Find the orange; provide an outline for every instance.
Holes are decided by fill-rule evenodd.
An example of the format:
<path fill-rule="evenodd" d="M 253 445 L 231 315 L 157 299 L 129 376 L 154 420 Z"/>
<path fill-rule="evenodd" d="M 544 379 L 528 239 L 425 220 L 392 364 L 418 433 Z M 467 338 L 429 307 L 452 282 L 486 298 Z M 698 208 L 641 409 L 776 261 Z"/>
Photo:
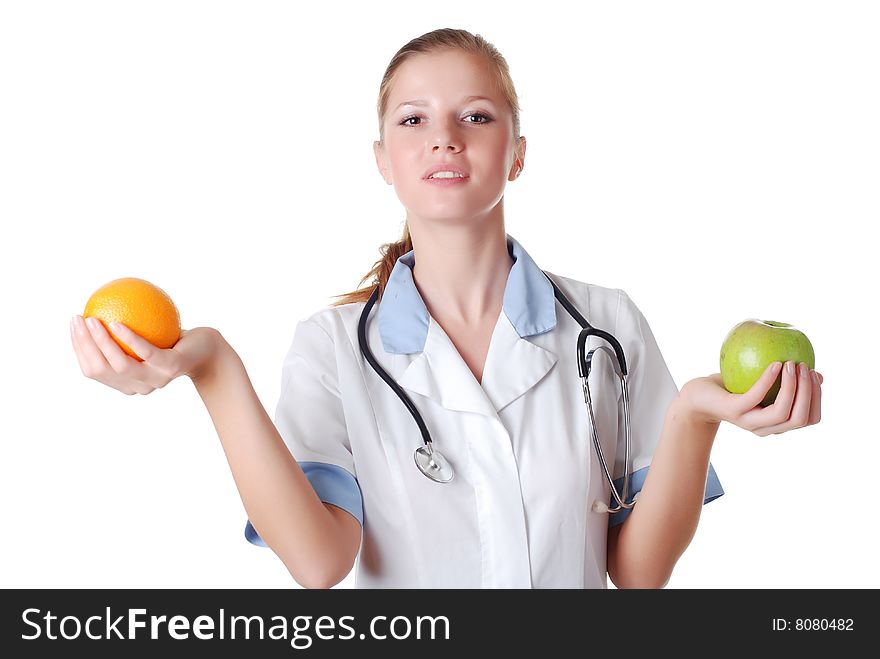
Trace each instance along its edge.
<path fill-rule="evenodd" d="M 98 318 L 116 342 L 126 353 L 139 361 L 144 361 L 137 355 L 110 330 L 109 323 L 120 322 L 148 341 L 161 348 L 170 348 L 179 340 L 181 328 L 178 310 L 169 296 L 161 289 L 149 282 L 139 278 L 122 278 L 107 283 L 92 294 L 86 305 L 83 316 Z"/>

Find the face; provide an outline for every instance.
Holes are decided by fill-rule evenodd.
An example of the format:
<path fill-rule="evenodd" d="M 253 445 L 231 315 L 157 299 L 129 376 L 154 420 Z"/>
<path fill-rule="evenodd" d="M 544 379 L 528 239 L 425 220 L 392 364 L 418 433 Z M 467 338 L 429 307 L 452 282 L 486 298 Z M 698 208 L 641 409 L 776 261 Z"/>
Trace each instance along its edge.
<path fill-rule="evenodd" d="M 524 162 L 525 137 L 514 143 L 512 114 L 502 94 L 495 89 L 493 73 L 484 58 L 459 51 L 448 51 L 443 53 L 414 55 L 399 67 L 392 82 L 383 128 L 384 142 L 374 144 L 377 164 L 386 182 L 394 185 L 396 194 L 407 210 L 407 221 L 468 221 L 487 215 L 502 199 L 506 181 L 515 179 Z M 465 173 L 464 178 L 428 180 L 429 172 L 438 165 Z"/>

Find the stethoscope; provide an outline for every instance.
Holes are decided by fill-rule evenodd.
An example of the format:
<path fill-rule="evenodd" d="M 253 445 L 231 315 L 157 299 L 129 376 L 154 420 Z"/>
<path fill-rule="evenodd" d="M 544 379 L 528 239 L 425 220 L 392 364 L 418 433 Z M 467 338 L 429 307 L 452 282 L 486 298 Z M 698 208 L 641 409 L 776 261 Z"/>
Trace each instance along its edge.
<path fill-rule="evenodd" d="M 545 275 L 553 287 L 556 298 L 581 327 L 577 344 L 578 369 L 586 405 L 589 412 L 590 427 L 593 443 L 617 506 L 612 509 L 602 501 L 596 500 L 592 505 L 593 511 L 613 513 L 632 508 L 636 500 L 628 502 L 630 471 L 630 420 L 626 362 L 622 347 L 613 335 L 590 325 L 565 296 L 545 271 Z M 625 469 L 622 495 L 618 493 L 598 438 L 588 381 L 594 353 L 599 349 L 610 358 L 621 385 L 625 422 Z M 370 365 L 397 395 L 409 411 L 421 432 L 424 444 L 415 450 L 414 459 L 420 471 L 433 482 L 448 483 L 454 479 L 453 465 L 433 446 L 433 441 L 421 415 L 407 394 L 376 361 L 366 339 L 366 326 L 369 313 L 379 296 L 379 288 L 377 284 L 366 304 L 359 319 L 358 334 L 360 349 Z M 613 352 L 606 346 L 598 346 L 585 354 L 586 339 L 592 335 L 605 340 L 613 346 Z"/>

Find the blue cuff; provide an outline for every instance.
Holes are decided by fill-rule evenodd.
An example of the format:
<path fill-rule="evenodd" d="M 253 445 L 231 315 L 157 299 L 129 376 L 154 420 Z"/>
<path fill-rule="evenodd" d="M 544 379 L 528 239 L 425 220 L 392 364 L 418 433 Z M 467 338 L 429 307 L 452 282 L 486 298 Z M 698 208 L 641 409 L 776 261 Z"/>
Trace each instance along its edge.
<path fill-rule="evenodd" d="M 345 510 L 355 517 L 362 526 L 364 522 L 362 495 L 357 481 L 353 475 L 345 469 L 332 464 L 319 462 L 300 462 L 299 464 L 312 486 L 321 501 L 332 504 Z M 248 519 L 245 529 L 245 537 L 251 543 L 258 546 L 267 546 Z"/>
<path fill-rule="evenodd" d="M 703 505 L 725 494 L 711 462 L 710 461 L 705 488 Z M 635 496 L 643 487 L 649 467 L 645 467 L 632 473 L 630 477 L 630 495 L 628 502 L 632 501 Z M 609 528 L 622 523 L 630 513 L 632 509 L 624 509 L 618 512 L 609 514 Z M 623 477 L 613 481 L 619 493 L 623 486 Z M 615 507 L 617 503 L 613 496 L 608 506 Z"/>

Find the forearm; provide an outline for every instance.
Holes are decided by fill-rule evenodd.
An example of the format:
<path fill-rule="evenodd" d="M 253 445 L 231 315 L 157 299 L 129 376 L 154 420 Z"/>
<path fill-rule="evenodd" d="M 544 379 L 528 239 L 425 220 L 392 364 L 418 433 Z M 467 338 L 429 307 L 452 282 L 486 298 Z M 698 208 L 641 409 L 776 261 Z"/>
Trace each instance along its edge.
<path fill-rule="evenodd" d="M 693 538 L 702 508 L 711 450 L 719 425 L 698 420 L 693 415 L 686 393 L 683 389 L 669 406 L 660 438 L 647 477 L 636 504 L 620 530 L 615 553 L 608 561 L 613 564 L 612 580 L 619 587 L 659 588 L 665 585 L 672 573 L 674 566 Z"/>
<path fill-rule="evenodd" d="M 213 421 L 246 511 L 250 520 L 268 546 L 278 555 L 297 582 L 309 588 L 331 585 L 345 576 L 343 563 L 350 567 L 349 557 L 340 554 L 344 546 L 339 540 L 337 522 L 317 496 L 306 476 L 291 454 L 256 394 L 240 358 L 218 333 L 216 357 L 205 371 L 193 377 L 193 381 Z"/>

